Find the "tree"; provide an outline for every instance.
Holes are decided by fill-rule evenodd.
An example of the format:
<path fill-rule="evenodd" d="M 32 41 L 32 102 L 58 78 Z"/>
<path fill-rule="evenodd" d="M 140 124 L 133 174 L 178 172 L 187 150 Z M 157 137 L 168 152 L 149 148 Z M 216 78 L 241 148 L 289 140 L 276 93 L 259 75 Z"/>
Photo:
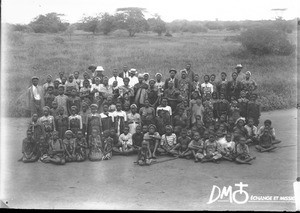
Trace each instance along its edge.
<path fill-rule="evenodd" d="M 108 35 L 109 33 L 115 29 L 115 18 L 114 16 L 107 13 L 103 13 L 105 14 L 102 14 L 100 18 L 99 29 L 104 35 Z"/>
<path fill-rule="evenodd" d="M 159 15 L 155 15 L 155 17 L 153 18 L 149 18 L 147 21 L 149 25 L 151 31 L 156 32 L 160 37 L 162 34 L 162 33 L 166 32 L 166 23 L 161 19 Z"/>
<path fill-rule="evenodd" d="M 144 16 L 144 12 L 146 12 L 147 11 L 143 8 L 133 7 L 129 7 L 127 8 L 119 8 L 117 9 L 117 13 L 115 16 L 118 27 L 122 29 L 126 29 L 129 33 L 129 36 L 132 37 L 137 33 L 142 31 L 145 30 L 145 29 L 147 25 L 147 21 Z"/>
<path fill-rule="evenodd" d="M 62 14 L 53 13 L 49 13 L 45 15 L 40 15 L 33 20 L 29 25 L 29 27 L 31 27 L 35 33 L 57 33 L 63 31 L 65 31 L 69 25 L 69 23 L 62 22 L 62 21 L 60 18 L 60 16 L 65 16 Z"/>
<path fill-rule="evenodd" d="M 92 32 L 94 34 L 97 32 L 99 32 L 99 29 L 101 17 L 99 16 L 94 17 L 90 16 L 86 17 L 84 17 L 79 24 L 78 30 L 79 29 L 80 29 L 86 32 Z"/>
<path fill-rule="evenodd" d="M 76 24 L 72 24 L 71 26 L 70 24 L 65 32 L 66 35 L 69 36 L 70 41 L 72 37 L 72 36 L 74 33 L 74 32 L 77 28 Z"/>

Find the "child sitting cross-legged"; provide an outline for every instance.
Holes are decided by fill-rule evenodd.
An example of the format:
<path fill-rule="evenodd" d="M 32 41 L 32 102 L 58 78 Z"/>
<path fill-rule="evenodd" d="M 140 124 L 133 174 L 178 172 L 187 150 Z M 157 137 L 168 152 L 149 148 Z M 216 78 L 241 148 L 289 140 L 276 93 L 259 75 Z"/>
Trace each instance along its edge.
<path fill-rule="evenodd" d="M 226 142 L 220 145 L 220 152 L 222 156 L 222 160 L 223 159 L 230 161 L 234 161 L 234 160 L 236 156 L 235 151 L 235 142 L 231 139 L 233 138 L 231 133 L 227 133 L 225 137 L 226 141 Z"/>
<path fill-rule="evenodd" d="M 86 153 L 87 146 L 87 142 L 85 138 L 82 130 L 78 130 L 76 140 L 75 138 L 76 148 L 76 152 L 75 150 L 76 156 L 76 161 L 79 162 L 86 160 L 87 156 L 87 151 Z"/>
<path fill-rule="evenodd" d="M 205 141 L 204 145 L 203 152 L 204 157 L 201 162 L 203 163 L 206 162 L 212 162 L 219 163 L 219 161 L 222 157 L 221 153 L 219 151 L 220 149 L 218 143 L 217 144 L 215 136 L 214 134 L 210 134 L 209 139 Z"/>
<path fill-rule="evenodd" d="M 132 135 L 132 139 L 134 151 L 136 153 L 138 153 L 139 149 L 143 146 L 142 145 L 144 134 L 142 132 L 142 126 L 140 125 L 139 124 L 136 128 L 136 130 L 134 134 Z"/>
<path fill-rule="evenodd" d="M 171 125 L 167 125 L 166 128 L 166 132 L 163 136 L 162 134 L 160 148 L 158 148 L 158 150 L 161 154 L 165 154 L 173 156 L 178 156 L 178 151 L 177 151 L 174 149 L 176 145 L 177 141 L 177 138 L 175 133 L 173 133 L 173 128 Z"/>
<path fill-rule="evenodd" d="M 76 161 L 76 153 L 75 155 L 76 147 L 76 143 L 74 138 L 73 137 L 74 134 L 73 133 L 71 130 L 67 130 L 65 133 L 65 140 L 64 138 L 63 143 L 65 151 L 65 156 L 66 162 L 72 162 Z"/>
<path fill-rule="evenodd" d="M 272 142 L 273 144 L 277 144 L 281 142 L 280 140 L 276 139 L 275 134 L 275 130 L 273 126 L 272 128 L 272 124 L 271 120 L 268 120 L 268 119 L 264 121 L 264 125 L 260 127 L 257 134 L 258 134 L 258 138 L 260 138 L 263 134 L 265 129 L 269 129 L 269 134 L 270 134 L 272 138 Z"/>
<path fill-rule="evenodd" d="M 273 142 L 272 136 L 269 129 L 268 128 L 264 129 L 263 134 L 263 135 L 260 136 L 259 140 L 259 144 L 254 147 L 260 152 L 269 152 L 277 148 L 277 147 L 273 145 L 272 140 Z"/>
<path fill-rule="evenodd" d="M 149 148 L 148 143 L 147 141 L 143 141 L 142 143 L 142 147 L 139 149 L 137 157 L 137 164 L 141 166 L 148 165 L 150 165 L 152 160 L 151 157 L 151 152 Z"/>
<path fill-rule="evenodd" d="M 114 139 L 110 137 L 110 132 L 109 130 L 105 130 L 103 133 L 103 155 L 102 160 L 107 160 L 111 159 L 112 155 L 113 140 Z"/>
<path fill-rule="evenodd" d="M 197 162 L 202 161 L 203 157 L 204 159 L 203 151 L 203 147 L 204 143 L 200 136 L 199 132 L 194 132 L 192 141 L 189 143 L 188 147 L 194 157 L 194 161 Z"/>
<path fill-rule="evenodd" d="M 133 154 L 134 150 L 132 144 L 133 146 L 132 141 L 132 135 L 133 134 L 129 133 L 129 127 L 127 126 L 125 126 L 123 132 L 119 137 L 119 142 L 120 142 L 122 146 L 119 148 L 120 152 L 120 154 L 125 155 Z"/>
<path fill-rule="evenodd" d="M 236 152 L 237 156 L 235 160 L 236 160 L 237 163 L 243 164 L 247 164 L 251 165 L 250 161 L 251 161 L 257 157 L 252 157 L 250 154 L 248 146 L 246 143 L 246 138 L 241 136 L 238 139 L 238 143 L 236 147 Z"/>
<path fill-rule="evenodd" d="M 64 165 L 65 163 L 65 151 L 63 143 L 61 139 L 59 139 L 57 131 L 54 131 L 51 138 L 49 138 L 49 147 L 48 154 L 43 156 L 42 155 L 41 161 L 47 163 L 51 163 L 60 165 Z"/>
<path fill-rule="evenodd" d="M 23 141 L 22 147 L 22 151 L 23 155 L 22 160 L 24 163 L 30 162 L 34 162 L 38 160 L 37 144 L 35 140 L 34 140 L 32 136 L 32 133 L 29 129 L 27 132 L 27 136 Z"/>
<path fill-rule="evenodd" d="M 174 150 L 178 150 L 179 158 L 183 158 L 190 159 L 192 154 L 192 153 L 188 146 L 191 141 L 191 138 L 187 136 L 187 128 L 186 130 L 185 128 L 181 130 L 181 134 L 178 139 L 178 142 L 175 147 Z"/>

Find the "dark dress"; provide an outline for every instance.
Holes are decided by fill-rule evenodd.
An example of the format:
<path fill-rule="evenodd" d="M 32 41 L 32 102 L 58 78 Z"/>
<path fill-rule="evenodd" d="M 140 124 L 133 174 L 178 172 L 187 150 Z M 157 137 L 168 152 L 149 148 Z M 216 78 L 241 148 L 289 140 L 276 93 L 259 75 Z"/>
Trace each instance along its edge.
<path fill-rule="evenodd" d="M 58 132 L 58 136 L 60 139 L 64 139 L 65 133 L 68 129 L 68 117 L 65 115 L 59 115 L 55 117 L 55 123 L 56 129 Z"/>

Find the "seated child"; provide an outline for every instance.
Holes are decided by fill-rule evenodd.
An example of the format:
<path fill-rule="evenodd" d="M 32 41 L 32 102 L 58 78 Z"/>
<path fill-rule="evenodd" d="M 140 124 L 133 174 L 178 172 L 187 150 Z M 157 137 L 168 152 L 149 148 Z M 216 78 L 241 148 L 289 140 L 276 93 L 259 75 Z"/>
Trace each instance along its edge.
<path fill-rule="evenodd" d="M 236 142 L 232 141 L 232 135 L 231 133 L 227 133 L 226 138 L 225 136 L 226 142 L 221 144 L 220 143 L 219 149 L 220 147 L 220 152 L 222 156 L 222 158 L 229 161 L 233 161 L 235 158 L 236 157 L 235 152 L 235 143 Z"/>
<path fill-rule="evenodd" d="M 241 136 L 241 137 L 238 138 L 238 144 L 236 146 L 236 152 L 237 156 L 235 160 L 238 163 L 243 164 L 247 164 L 251 165 L 250 161 L 251 161 L 257 157 L 254 157 L 250 156 L 250 154 L 248 146 L 246 143 L 246 138 Z"/>
<path fill-rule="evenodd" d="M 252 140 L 251 141 L 255 144 L 257 144 L 258 141 L 257 128 L 258 127 L 254 126 L 254 119 L 252 118 L 248 118 L 248 123 L 249 124 L 245 125 L 245 127 L 248 132 L 248 138 Z"/>
<path fill-rule="evenodd" d="M 174 135 L 175 133 L 177 140 L 178 138 L 179 137 L 181 133 L 181 128 L 182 130 L 181 126 L 175 126 L 174 129 Z"/>
<path fill-rule="evenodd" d="M 51 138 L 49 138 L 49 146 L 48 155 L 46 155 L 42 156 L 41 161 L 47 163 L 51 163 L 60 165 L 64 165 L 65 163 L 65 154 L 64 146 L 62 140 L 58 138 L 58 132 L 56 131 L 54 131 Z"/>
<path fill-rule="evenodd" d="M 127 155 L 132 154 L 134 150 L 132 144 L 133 146 L 132 141 L 132 135 L 133 134 L 129 133 L 129 128 L 130 127 L 126 126 L 125 125 L 123 133 L 119 136 L 119 141 L 122 145 L 123 146 L 118 149 L 122 152 L 119 154 Z"/>
<path fill-rule="evenodd" d="M 178 156 L 178 152 L 174 149 L 176 145 L 177 139 L 176 135 L 177 134 L 173 133 L 173 127 L 171 125 L 167 125 L 166 128 L 166 132 L 163 136 L 162 134 L 160 148 L 158 148 L 158 151 L 162 154 L 167 154 L 173 156 Z"/>
<path fill-rule="evenodd" d="M 192 153 L 188 146 L 191 141 L 191 138 L 187 136 L 187 129 L 182 129 L 181 131 L 181 135 L 179 137 L 177 141 L 178 142 L 175 147 L 174 150 L 178 150 L 179 158 L 183 158 L 190 159 L 192 154 Z"/>
<path fill-rule="evenodd" d="M 116 132 L 115 128 L 111 128 L 110 131 L 110 136 L 113 140 L 113 147 L 112 149 L 113 155 L 117 155 L 121 154 L 120 147 L 122 147 L 122 145 L 119 141 L 119 137 Z"/>
<path fill-rule="evenodd" d="M 82 130 L 78 130 L 77 134 L 77 138 L 75 139 L 76 147 L 76 152 L 75 150 L 76 157 L 76 161 L 80 162 L 86 160 L 87 156 L 87 151 L 86 153 L 87 146 L 87 142 L 83 134 L 83 132 Z"/>
<path fill-rule="evenodd" d="M 48 139 L 47 141 L 46 138 L 43 136 L 41 136 L 39 141 L 37 142 L 38 148 L 38 156 L 41 157 L 45 155 L 47 155 L 49 147 Z"/>
<path fill-rule="evenodd" d="M 103 133 L 103 155 L 102 160 L 107 160 L 111 159 L 112 155 L 113 140 L 110 136 L 110 134 L 109 130 L 105 130 Z"/>
<path fill-rule="evenodd" d="M 37 149 L 37 144 L 35 140 L 33 139 L 31 131 L 28 130 L 27 133 L 27 137 L 23 140 L 22 147 L 22 151 L 23 155 L 22 160 L 24 163 L 30 162 L 34 162 L 38 160 Z"/>
<path fill-rule="evenodd" d="M 58 105 L 56 101 L 53 101 L 52 104 L 52 108 L 50 110 L 50 115 L 51 115 L 55 118 L 59 113 L 59 109 Z"/>
<path fill-rule="evenodd" d="M 267 127 L 266 129 L 264 129 L 263 135 L 260 136 L 259 140 L 259 144 L 254 147 L 260 152 L 269 152 L 277 148 L 277 147 L 273 145 L 272 140 L 273 140 L 271 134 L 270 135 L 270 131 Z"/>
<path fill-rule="evenodd" d="M 98 161 L 102 160 L 103 154 L 102 147 L 102 141 L 100 135 L 98 134 L 98 130 L 97 128 L 93 128 L 92 130 L 92 134 L 89 137 L 89 147 L 90 149 L 89 153 L 89 157 L 88 155 L 90 161 Z"/>
<path fill-rule="evenodd" d="M 139 125 L 136 127 L 136 131 L 132 136 L 133 147 L 135 152 L 136 154 L 142 146 L 143 139 L 144 135 L 142 132 L 142 128 L 141 125 Z"/>
<path fill-rule="evenodd" d="M 65 151 L 65 158 L 66 162 L 72 162 L 76 161 L 76 153 L 75 155 L 76 146 L 75 139 L 73 137 L 74 134 L 73 133 L 71 130 L 67 130 L 65 134 L 65 140 L 64 138 L 63 143 Z"/>
<path fill-rule="evenodd" d="M 189 143 L 188 147 L 194 157 L 194 161 L 197 162 L 200 160 L 200 161 L 204 158 L 203 151 L 203 147 L 204 143 L 200 136 L 199 132 L 195 132 L 193 136 L 193 138 L 191 142 Z"/>
<path fill-rule="evenodd" d="M 151 159 L 151 154 L 150 150 L 148 146 L 148 142 L 144 141 L 142 143 L 142 147 L 139 149 L 137 159 L 137 164 L 141 166 L 146 165 L 150 165 L 152 160 Z"/>
<path fill-rule="evenodd" d="M 156 156 L 156 152 L 159 146 L 159 143 L 161 138 L 158 132 L 156 132 L 156 126 L 152 124 L 150 124 L 149 127 L 149 132 L 145 133 L 143 139 L 145 141 L 148 143 L 148 146 L 150 150 L 150 157 L 154 158 L 155 160 Z"/>
<path fill-rule="evenodd" d="M 273 141 L 272 142 L 273 144 L 277 144 L 281 142 L 280 140 L 276 139 L 275 134 L 275 130 L 272 126 L 272 124 L 271 120 L 265 120 L 264 123 L 264 125 L 260 127 L 257 134 L 258 134 L 258 138 L 262 137 L 260 136 L 263 135 L 264 129 L 269 129 L 269 133 L 271 136 Z"/>
<path fill-rule="evenodd" d="M 204 157 L 201 162 L 203 163 L 206 162 L 212 162 L 219 163 L 219 161 L 222 157 L 221 153 L 219 151 L 220 149 L 218 143 L 217 144 L 215 136 L 214 134 L 210 134 L 209 139 L 204 142 L 203 153 Z"/>

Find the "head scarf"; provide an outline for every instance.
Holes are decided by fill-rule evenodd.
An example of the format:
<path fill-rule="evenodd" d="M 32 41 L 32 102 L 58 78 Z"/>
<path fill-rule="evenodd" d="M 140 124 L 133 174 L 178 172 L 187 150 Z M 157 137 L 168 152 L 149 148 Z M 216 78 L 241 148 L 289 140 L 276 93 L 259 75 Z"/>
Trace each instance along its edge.
<path fill-rule="evenodd" d="M 155 76 L 156 78 L 158 75 L 162 76 L 162 74 L 160 73 L 156 73 Z"/>
<path fill-rule="evenodd" d="M 65 133 L 65 135 L 71 134 L 72 136 L 73 134 L 73 132 L 71 130 L 67 130 Z"/>
<path fill-rule="evenodd" d="M 248 71 L 244 74 L 250 74 L 251 77 L 251 72 L 249 71 Z"/>
<path fill-rule="evenodd" d="M 149 130 L 152 126 L 156 131 L 156 126 L 154 124 L 150 124 L 148 127 Z"/>
<path fill-rule="evenodd" d="M 241 117 L 237 119 L 235 123 L 236 125 L 241 119 L 245 124 L 245 118 L 243 117 Z"/>
<path fill-rule="evenodd" d="M 135 104 L 131 104 L 130 108 L 136 108 L 137 110 L 137 105 Z"/>

